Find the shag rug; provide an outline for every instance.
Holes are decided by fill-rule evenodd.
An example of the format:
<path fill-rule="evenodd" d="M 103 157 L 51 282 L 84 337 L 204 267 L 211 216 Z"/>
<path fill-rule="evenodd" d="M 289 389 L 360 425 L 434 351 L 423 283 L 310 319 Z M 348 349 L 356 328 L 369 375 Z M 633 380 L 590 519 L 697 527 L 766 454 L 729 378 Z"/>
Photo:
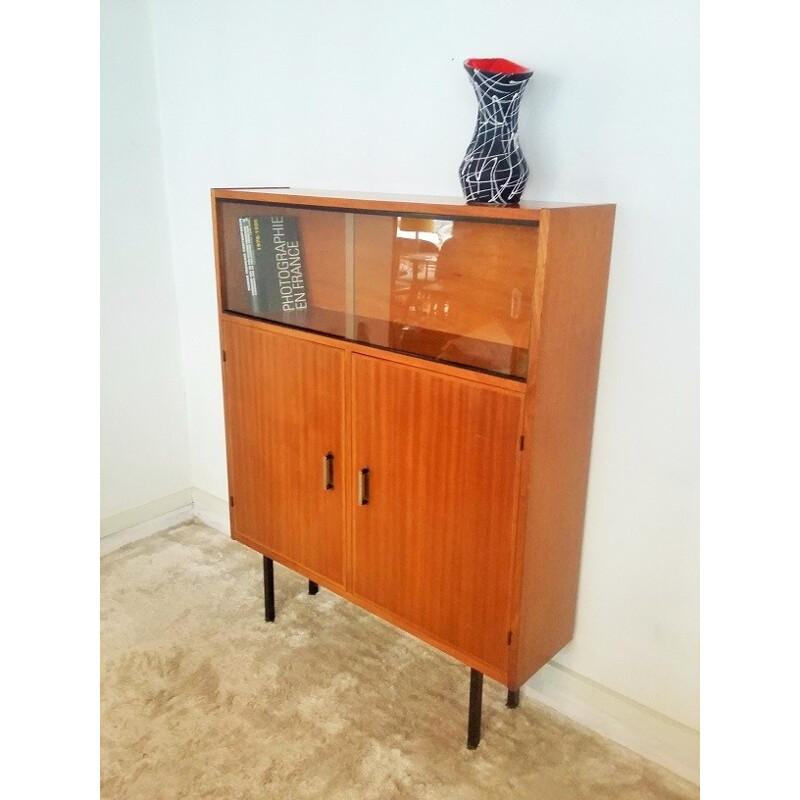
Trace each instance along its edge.
<path fill-rule="evenodd" d="M 264 622 L 261 556 L 201 524 L 191 523 L 125 546 L 101 559 L 101 797 L 110 800 L 186 798 L 372 800 L 501 800 L 506 797 L 539 800 L 674 800 L 699 797 L 699 788 L 582 727 L 522 694 L 519 709 L 505 708 L 505 688 L 489 679 L 484 682 L 482 742 L 474 752 L 465 749 L 469 668 L 323 589 L 309 597 L 307 580 L 275 564 L 277 622 Z"/>

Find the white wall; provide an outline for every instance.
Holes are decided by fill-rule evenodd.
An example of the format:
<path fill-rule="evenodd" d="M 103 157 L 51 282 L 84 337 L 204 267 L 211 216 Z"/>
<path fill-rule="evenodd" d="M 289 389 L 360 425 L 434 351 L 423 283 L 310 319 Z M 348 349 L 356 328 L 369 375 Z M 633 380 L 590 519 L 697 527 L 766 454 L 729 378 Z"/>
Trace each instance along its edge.
<path fill-rule="evenodd" d="M 165 201 L 163 162 L 151 35 L 146 2 L 101 2 L 101 517 L 106 519 L 190 487 L 188 428 L 176 301 Z"/>
<path fill-rule="evenodd" d="M 523 101 L 519 134 L 532 171 L 526 198 L 619 204 L 602 360 L 576 637 L 556 662 L 691 727 L 699 728 L 698 269 L 698 12 L 695 0 L 558 0 L 397 2 L 220 0 L 152 0 L 169 213 L 187 389 L 193 485 L 220 498 L 227 495 L 209 197 L 211 186 L 266 185 L 460 195 L 457 171 L 475 121 L 475 100 L 461 64 L 468 57 L 505 56 L 535 70 Z"/>

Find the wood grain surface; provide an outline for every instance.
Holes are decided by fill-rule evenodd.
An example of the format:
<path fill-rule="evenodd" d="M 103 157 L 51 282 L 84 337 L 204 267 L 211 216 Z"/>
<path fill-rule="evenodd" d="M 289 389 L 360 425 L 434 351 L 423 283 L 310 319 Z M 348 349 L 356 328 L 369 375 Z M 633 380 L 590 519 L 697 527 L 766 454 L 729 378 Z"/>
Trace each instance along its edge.
<path fill-rule="evenodd" d="M 511 667 L 511 685 L 520 686 L 572 639 L 574 628 L 595 403 L 615 206 L 543 211 L 532 344 L 533 356 L 528 377 L 525 413 L 526 448 L 523 465 L 515 596 L 520 604 L 511 617 L 519 633 Z"/>
<path fill-rule="evenodd" d="M 353 447 L 355 471 L 370 469 L 369 505 L 354 505 L 352 591 L 456 647 L 500 668 L 506 665 L 508 654 L 507 623 L 514 536 L 515 493 L 522 405 L 518 395 L 428 373 L 361 355 L 353 355 Z"/>
<path fill-rule="evenodd" d="M 344 461 L 344 354 L 338 349 L 291 338 L 255 327 L 223 322 L 223 366 L 229 461 L 229 487 L 235 503 L 232 508 L 232 530 L 235 539 L 239 534 L 339 584 L 344 584 Z M 323 477 L 323 462 L 328 453 L 333 454 L 334 489 L 327 489 Z"/>
<path fill-rule="evenodd" d="M 212 198 L 263 202 L 269 204 L 340 210 L 387 212 L 395 214 L 423 214 L 431 216 L 458 217 L 472 219 L 535 221 L 539 219 L 541 209 L 570 204 L 522 202 L 518 207 L 504 207 L 493 205 L 466 204 L 463 198 L 399 195 L 356 192 L 343 193 L 312 189 L 266 188 L 217 188 L 212 190 Z"/>

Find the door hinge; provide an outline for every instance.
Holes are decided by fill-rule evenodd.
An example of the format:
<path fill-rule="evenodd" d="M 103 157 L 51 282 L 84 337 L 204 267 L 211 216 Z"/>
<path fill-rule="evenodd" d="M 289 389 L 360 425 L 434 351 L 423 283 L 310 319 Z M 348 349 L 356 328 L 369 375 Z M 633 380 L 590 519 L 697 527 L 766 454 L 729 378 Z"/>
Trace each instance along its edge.
<path fill-rule="evenodd" d="M 235 497 L 231 496 L 229 498 L 229 504 L 232 509 L 234 506 L 234 498 Z"/>
<path fill-rule="evenodd" d="M 513 637 L 512 631 L 509 631 L 507 637 L 507 644 L 510 646 L 512 642 L 512 635 Z"/>
<path fill-rule="evenodd" d="M 226 352 L 223 348 L 222 353 L 222 361 L 225 362 L 226 360 Z"/>
<path fill-rule="evenodd" d="M 520 438 L 519 443 L 519 447 L 520 451 L 524 450 L 524 445 L 525 437 L 523 434 Z"/>

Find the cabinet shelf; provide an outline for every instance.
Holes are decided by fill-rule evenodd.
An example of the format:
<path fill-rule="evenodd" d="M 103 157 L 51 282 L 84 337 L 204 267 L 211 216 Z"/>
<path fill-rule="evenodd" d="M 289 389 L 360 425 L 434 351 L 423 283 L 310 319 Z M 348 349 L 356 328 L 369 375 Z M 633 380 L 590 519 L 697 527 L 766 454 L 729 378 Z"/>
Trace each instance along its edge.
<path fill-rule="evenodd" d="M 217 200 L 217 237 L 220 260 L 220 303 L 223 310 L 473 368 L 521 379 L 526 375 L 531 332 L 533 290 L 538 238 L 538 223 L 431 216 L 422 211 L 399 213 L 335 210 L 228 200 Z"/>

